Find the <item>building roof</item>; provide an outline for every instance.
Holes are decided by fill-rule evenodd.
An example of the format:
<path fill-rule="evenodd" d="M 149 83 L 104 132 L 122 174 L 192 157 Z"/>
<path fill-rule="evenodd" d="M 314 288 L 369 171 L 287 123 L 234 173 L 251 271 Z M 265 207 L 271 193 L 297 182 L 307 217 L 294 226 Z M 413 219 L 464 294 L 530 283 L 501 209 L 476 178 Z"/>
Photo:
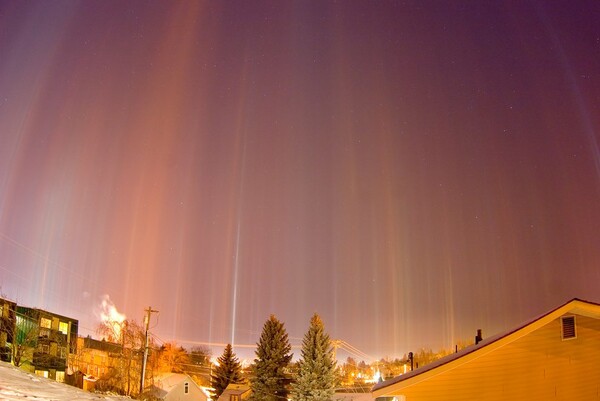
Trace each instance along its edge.
<path fill-rule="evenodd" d="M 25 306 L 17 305 L 17 312 L 20 314 L 24 314 L 37 319 L 41 316 L 49 316 L 56 317 L 62 320 L 70 321 L 74 324 L 78 324 L 78 319 L 73 318 L 62 315 L 42 309 L 38 308 L 27 307 Z"/>
<path fill-rule="evenodd" d="M 600 319 L 600 304 L 582 300 L 576 298 L 544 314 L 526 322 L 512 329 L 485 339 L 475 345 L 472 345 L 413 371 L 393 378 L 377 384 L 372 388 L 372 392 L 375 397 L 382 396 L 387 393 L 387 388 L 391 386 L 403 388 L 426 379 L 431 376 L 444 372 L 471 360 L 476 359 L 520 338 L 526 335 L 563 315 L 569 313 L 577 314 Z"/>
<path fill-rule="evenodd" d="M 249 386 L 245 384 L 239 384 L 231 383 L 227 385 L 226 390 L 229 394 L 242 394 L 250 390 Z"/>
<path fill-rule="evenodd" d="M 241 399 L 242 397 L 243 399 L 242 395 L 245 394 L 250 391 L 250 387 L 246 384 L 240 384 L 230 383 L 223 392 L 218 398 L 217 400 L 228 400 L 230 399 L 230 395 L 239 395 Z"/>
<path fill-rule="evenodd" d="M 197 385 L 189 375 L 178 373 L 162 373 L 154 376 L 154 384 L 148 387 L 145 391 L 153 395 L 158 398 L 164 398 L 175 388 L 184 381 L 189 383 L 191 387 L 196 387 L 200 393 L 202 393 L 208 400 L 209 396 L 207 389 Z"/>
<path fill-rule="evenodd" d="M 5 298 L 0 297 L 0 303 L 6 303 L 14 307 L 16 306 L 16 302 Z"/>
<path fill-rule="evenodd" d="M 85 337 L 82 337 L 83 343 L 84 348 L 88 348 L 106 352 L 117 353 L 121 352 L 123 347 L 119 344 L 103 340 L 98 340 L 94 339 L 89 336 Z"/>
<path fill-rule="evenodd" d="M 162 390 L 168 393 L 179 384 L 184 381 L 193 382 L 190 376 L 186 374 L 176 373 L 162 373 L 154 376 L 154 387 Z"/>

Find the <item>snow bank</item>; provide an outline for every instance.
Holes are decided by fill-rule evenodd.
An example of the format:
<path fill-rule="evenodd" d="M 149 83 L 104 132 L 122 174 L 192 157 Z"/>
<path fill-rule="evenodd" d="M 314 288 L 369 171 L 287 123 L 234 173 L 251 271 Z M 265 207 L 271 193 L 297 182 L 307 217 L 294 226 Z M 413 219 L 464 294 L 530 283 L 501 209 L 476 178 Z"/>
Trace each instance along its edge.
<path fill-rule="evenodd" d="M 5 362 L 0 362 L 0 400 L 38 401 L 83 400 L 123 400 L 129 397 L 111 396 L 107 396 L 86 392 L 80 389 L 61 383 L 25 372 Z"/>

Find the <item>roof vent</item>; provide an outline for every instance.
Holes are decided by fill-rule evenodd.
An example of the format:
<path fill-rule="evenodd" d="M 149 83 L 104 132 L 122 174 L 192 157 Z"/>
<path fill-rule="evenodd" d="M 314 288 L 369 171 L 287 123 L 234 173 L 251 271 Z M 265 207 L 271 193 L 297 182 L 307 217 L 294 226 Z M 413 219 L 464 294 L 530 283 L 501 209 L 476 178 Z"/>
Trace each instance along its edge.
<path fill-rule="evenodd" d="M 562 338 L 563 340 L 576 338 L 575 317 L 576 316 L 566 316 L 561 318 L 562 326 Z"/>

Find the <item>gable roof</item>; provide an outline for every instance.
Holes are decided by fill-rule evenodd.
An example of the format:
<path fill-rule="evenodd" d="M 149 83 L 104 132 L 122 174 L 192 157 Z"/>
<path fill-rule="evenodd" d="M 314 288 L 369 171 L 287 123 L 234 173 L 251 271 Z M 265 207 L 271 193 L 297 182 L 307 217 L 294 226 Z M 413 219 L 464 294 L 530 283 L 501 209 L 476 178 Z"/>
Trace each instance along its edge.
<path fill-rule="evenodd" d="M 184 381 L 187 380 L 191 382 L 193 381 L 189 376 L 185 374 L 175 373 L 162 373 L 154 376 L 154 386 L 168 393 L 179 384 Z"/>
<path fill-rule="evenodd" d="M 452 369 L 470 361 L 477 359 L 536 330 L 563 315 L 570 313 L 600 319 L 600 304 L 574 298 L 574 299 L 548 312 L 512 329 L 485 339 L 475 345 L 472 345 L 413 371 L 396 377 L 377 384 L 371 390 L 374 397 L 384 396 L 391 391 L 408 387 L 425 380 L 431 377 Z"/>
<path fill-rule="evenodd" d="M 178 373 L 162 373 L 154 376 L 152 385 L 148 387 L 145 391 L 153 395 L 158 398 L 163 398 L 167 395 L 180 384 L 183 382 L 188 382 L 191 387 L 196 387 L 198 391 L 205 395 L 208 400 L 209 397 L 206 391 L 195 383 L 189 375 Z"/>
<path fill-rule="evenodd" d="M 240 384 L 230 383 L 223 392 L 218 398 L 217 400 L 229 400 L 231 395 L 239 395 L 241 399 L 244 399 L 243 395 L 250 391 L 250 387 L 246 384 Z"/>
<path fill-rule="evenodd" d="M 225 390 L 226 391 L 230 394 L 242 394 L 250 390 L 249 386 L 245 384 L 233 383 L 229 383 L 231 384 L 228 384 Z"/>

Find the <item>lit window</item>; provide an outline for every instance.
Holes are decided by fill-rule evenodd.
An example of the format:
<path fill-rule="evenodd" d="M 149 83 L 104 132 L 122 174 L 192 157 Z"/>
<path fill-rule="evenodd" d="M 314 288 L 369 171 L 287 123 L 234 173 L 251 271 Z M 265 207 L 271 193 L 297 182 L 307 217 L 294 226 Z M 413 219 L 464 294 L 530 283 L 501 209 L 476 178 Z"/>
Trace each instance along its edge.
<path fill-rule="evenodd" d="M 184 384 L 184 393 L 187 394 L 189 393 L 189 384 L 190 383 L 186 382 Z"/>
<path fill-rule="evenodd" d="M 48 378 L 48 371 L 44 370 L 37 370 L 36 369 L 35 374 L 42 377 Z"/>
<path fill-rule="evenodd" d="M 65 372 L 63 371 L 57 371 L 56 374 L 56 381 L 59 382 L 63 383 L 65 380 Z"/>
<path fill-rule="evenodd" d="M 64 322 L 60 322 L 59 325 L 59 331 L 66 335 L 67 333 L 68 335 L 68 323 Z"/>
<path fill-rule="evenodd" d="M 50 329 L 51 327 L 51 320 L 46 318 L 42 317 L 40 321 L 40 325 L 41 327 Z"/>
<path fill-rule="evenodd" d="M 230 401 L 239 401 L 239 395 L 235 394 L 231 394 L 233 395 L 230 395 Z"/>

